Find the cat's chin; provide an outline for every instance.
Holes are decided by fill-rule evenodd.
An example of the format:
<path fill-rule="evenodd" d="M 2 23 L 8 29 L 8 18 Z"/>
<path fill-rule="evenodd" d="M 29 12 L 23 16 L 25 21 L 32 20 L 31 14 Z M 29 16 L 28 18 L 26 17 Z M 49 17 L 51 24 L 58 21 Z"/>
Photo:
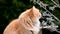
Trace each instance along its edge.
<path fill-rule="evenodd" d="M 39 18 L 40 20 L 42 17 L 42 15 L 40 15 Z"/>

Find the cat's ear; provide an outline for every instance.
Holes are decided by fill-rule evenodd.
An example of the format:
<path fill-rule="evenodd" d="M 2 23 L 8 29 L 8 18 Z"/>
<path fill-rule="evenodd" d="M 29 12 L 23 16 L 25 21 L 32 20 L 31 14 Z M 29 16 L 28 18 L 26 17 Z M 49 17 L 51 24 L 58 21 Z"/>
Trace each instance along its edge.
<path fill-rule="evenodd" d="M 34 5 L 33 7 L 27 10 L 30 12 L 34 12 L 37 8 L 36 9 Z"/>
<path fill-rule="evenodd" d="M 31 8 L 36 9 L 38 9 L 34 6 Z"/>
<path fill-rule="evenodd" d="M 31 10 L 34 12 L 37 11 L 39 11 L 34 5 Z"/>
<path fill-rule="evenodd" d="M 34 5 L 31 10 L 34 11 L 36 9 Z"/>
<path fill-rule="evenodd" d="M 35 7 L 36 6 L 31 7 L 34 9 Z"/>

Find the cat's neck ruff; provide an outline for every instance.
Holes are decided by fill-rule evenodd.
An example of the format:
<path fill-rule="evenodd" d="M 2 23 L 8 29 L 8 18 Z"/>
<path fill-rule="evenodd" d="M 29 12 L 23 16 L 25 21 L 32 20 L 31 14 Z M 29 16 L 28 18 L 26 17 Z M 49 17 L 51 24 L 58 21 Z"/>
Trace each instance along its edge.
<path fill-rule="evenodd" d="M 38 34 L 40 30 L 40 24 L 39 19 L 33 28 L 34 29 L 34 33 L 37 34 Z"/>

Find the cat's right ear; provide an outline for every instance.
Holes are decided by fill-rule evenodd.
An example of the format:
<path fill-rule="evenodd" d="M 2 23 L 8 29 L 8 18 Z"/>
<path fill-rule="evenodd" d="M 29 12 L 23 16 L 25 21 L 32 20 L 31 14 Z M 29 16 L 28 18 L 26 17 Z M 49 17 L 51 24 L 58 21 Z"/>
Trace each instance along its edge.
<path fill-rule="evenodd" d="M 34 11 L 36 9 L 34 5 L 31 10 Z"/>

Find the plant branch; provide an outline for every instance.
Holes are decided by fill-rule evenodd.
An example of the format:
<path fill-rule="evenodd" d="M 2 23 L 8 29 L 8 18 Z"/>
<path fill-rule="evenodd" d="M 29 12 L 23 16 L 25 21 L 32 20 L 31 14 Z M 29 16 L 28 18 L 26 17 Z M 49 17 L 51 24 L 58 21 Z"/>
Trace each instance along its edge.
<path fill-rule="evenodd" d="M 56 6 L 60 8 L 59 3 L 58 5 L 55 1 L 51 0 Z"/>

